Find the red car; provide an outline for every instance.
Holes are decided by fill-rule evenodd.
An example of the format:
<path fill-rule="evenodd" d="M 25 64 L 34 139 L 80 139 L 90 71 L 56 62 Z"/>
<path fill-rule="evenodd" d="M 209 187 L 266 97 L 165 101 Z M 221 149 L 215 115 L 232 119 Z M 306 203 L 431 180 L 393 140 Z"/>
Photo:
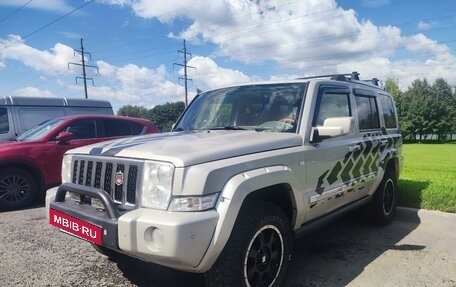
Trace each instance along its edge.
<path fill-rule="evenodd" d="M 0 142 L 0 210 L 8 210 L 21 208 L 30 205 L 40 193 L 51 187 L 61 184 L 61 163 L 64 154 L 67 150 L 86 145 L 121 137 L 154 133 L 160 132 L 149 120 L 129 117 L 101 115 L 75 115 L 49 120 L 28 130 L 11 141 Z"/>

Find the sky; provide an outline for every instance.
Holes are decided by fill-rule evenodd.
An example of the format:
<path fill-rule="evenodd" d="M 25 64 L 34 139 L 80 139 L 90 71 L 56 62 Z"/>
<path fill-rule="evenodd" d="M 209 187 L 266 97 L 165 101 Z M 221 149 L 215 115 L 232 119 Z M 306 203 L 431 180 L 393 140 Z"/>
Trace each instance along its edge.
<path fill-rule="evenodd" d="M 0 0 L 0 96 L 26 96 L 84 98 L 81 47 L 85 52 L 88 98 L 110 100 L 115 110 L 126 105 L 136 105 L 148 108 L 169 102 L 185 101 L 184 74 L 183 66 L 187 58 L 188 86 L 188 101 L 198 92 L 244 82 L 289 79 L 314 75 L 360 72 L 362 79 L 395 79 L 403 91 L 416 79 L 426 79 L 431 83 L 438 78 L 443 78 L 451 85 L 456 86 L 456 0 L 209 0 Z"/>

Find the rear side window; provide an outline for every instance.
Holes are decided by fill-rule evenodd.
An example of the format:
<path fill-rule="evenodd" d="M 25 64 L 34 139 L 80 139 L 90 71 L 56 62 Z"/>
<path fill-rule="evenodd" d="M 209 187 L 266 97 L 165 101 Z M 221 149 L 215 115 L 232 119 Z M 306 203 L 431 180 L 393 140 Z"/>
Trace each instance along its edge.
<path fill-rule="evenodd" d="M 385 95 L 379 95 L 378 98 L 379 102 L 381 106 L 384 120 L 386 129 L 387 128 L 397 128 L 397 124 L 396 120 L 394 104 L 392 98 Z"/>
<path fill-rule="evenodd" d="M 73 139 L 89 139 L 96 138 L 96 129 L 95 120 L 85 119 L 83 120 L 79 120 L 72 123 L 68 126 L 67 131 L 72 133 L 73 135 Z"/>
<path fill-rule="evenodd" d="M 105 121 L 104 119 L 105 135 L 107 137 L 115 137 L 122 136 L 139 135 L 143 131 L 144 127 L 144 126 L 138 123 L 127 121 L 115 119 L 106 119 Z"/>
<path fill-rule="evenodd" d="M 355 95 L 355 99 L 358 117 L 359 127 L 361 131 L 368 130 L 379 129 L 380 127 L 378 108 L 376 102 L 375 97 Z"/>
<path fill-rule="evenodd" d="M 141 124 L 133 122 L 130 123 L 131 127 L 132 135 L 139 135 L 143 132 L 144 128 L 145 127 Z"/>
<path fill-rule="evenodd" d="M 9 125 L 7 109 L 5 108 L 0 108 L 0 134 L 8 133 L 9 131 Z"/>

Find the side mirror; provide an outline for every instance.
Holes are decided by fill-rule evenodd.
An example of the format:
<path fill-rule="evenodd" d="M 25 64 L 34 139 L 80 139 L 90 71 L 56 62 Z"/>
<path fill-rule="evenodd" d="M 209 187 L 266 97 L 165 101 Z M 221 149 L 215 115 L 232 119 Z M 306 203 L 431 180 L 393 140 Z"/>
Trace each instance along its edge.
<path fill-rule="evenodd" d="M 65 131 L 63 131 L 58 134 L 56 138 L 58 142 L 66 142 L 72 139 L 73 137 L 73 133 Z"/>
<path fill-rule="evenodd" d="M 354 121 L 353 117 L 335 117 L 331 118 L 327 118 L 324 122 L 323 126 L 312 127 L 310 142 L 319 142 L 325 139 L 331 138 L 348 134 L 352 133 L 354 129 Z"/>

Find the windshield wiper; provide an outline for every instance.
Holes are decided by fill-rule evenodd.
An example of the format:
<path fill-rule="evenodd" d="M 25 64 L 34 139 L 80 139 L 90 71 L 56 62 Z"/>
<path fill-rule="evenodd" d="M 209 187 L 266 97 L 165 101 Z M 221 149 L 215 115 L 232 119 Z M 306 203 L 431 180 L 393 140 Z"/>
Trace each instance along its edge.
<path fill-rule="evenodd" d="M 209 130 L 246 130 L 248 129 L 237 126 L 223 126 L 219 127 L 213 127 L 207 129 Z"/>

